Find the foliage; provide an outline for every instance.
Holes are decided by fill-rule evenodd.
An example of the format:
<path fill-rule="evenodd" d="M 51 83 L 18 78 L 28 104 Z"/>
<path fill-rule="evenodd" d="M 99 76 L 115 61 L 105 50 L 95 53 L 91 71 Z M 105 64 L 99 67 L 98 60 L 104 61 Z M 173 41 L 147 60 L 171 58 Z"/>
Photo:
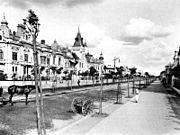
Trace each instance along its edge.
<path fill-rule="evenodd" d="M 84 76 L 88 76 L 89 75 L 89 71 L 87 69 L 86 71 L 81 73 L 80 75 Z"/>
<path fill-rule="evenodd" d="M 122 66 L 118 67 L 120 68 L 116 67 L 117 70 L 116 75 L 119 75 L 117 76 L 122 77 L 122 72 L 124 71 L 124 67 Z"/>
<path fill-rule="evenodd" d="M 148 77 L 150 76 L 148 72 L 145 72 L 145 76 Z"/>
<path fill-rule="evenodd" d="M 91 76 L 95 76 L 95 75 L 97 72 L 97 70 L 92 66 L 91 65 L 89 75 Z"/>
<path fill-rule="evenodd" d="M 5 74 L 2 72 L 0 72 L 0 80 L 3 81 L 1 80 L 6 80 L 7 78 L 7 74 Z"/>
<path fill-rule="evenodd" d="M 131 68 L 129 68 L 131 76 L 134 76 L 132 75 L 136 74 L 136 72 L 137 68 L 135 67 Z"/>
<path fill-rule="evenodd" d="M 27 19 L 29 24 L 34 26 L 35 25 L 39 25 L 37 24 L 39 20 L 37 16 L 34 12 L 35 11 L 29 10 L 28 13 L 29 11 L 29 15 Z"/>

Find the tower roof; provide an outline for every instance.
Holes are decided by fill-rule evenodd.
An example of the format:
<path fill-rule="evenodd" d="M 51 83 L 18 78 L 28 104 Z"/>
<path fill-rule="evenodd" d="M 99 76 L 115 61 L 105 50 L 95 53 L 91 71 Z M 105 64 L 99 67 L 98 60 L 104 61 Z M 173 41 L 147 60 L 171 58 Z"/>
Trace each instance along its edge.
<path fill-rule="evenodd" d="M 102 50 L 99 58 L 99 60 L 104 60 L 104 58 L 102 52 Z"/>
<path fill-rule="evenodd" d="M 5 17 L 5 13 L 3 13 L 3 18 L 1 22 L 1 24 L 9 25 L 8 24 L 8 23 Z"/>
<path fill-rule="evenodd" d="M 75 37 L 74 47 L 79 47 L 83 46 L 83 38 L 81 37 L 80 28 L 78 26 L 78 32 L 76 38 Z"/>

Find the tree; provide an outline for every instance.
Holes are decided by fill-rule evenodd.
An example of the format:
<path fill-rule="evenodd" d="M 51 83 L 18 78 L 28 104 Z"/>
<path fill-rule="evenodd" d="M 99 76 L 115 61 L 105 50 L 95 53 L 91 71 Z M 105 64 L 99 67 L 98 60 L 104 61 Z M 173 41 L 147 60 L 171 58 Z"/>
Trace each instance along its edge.
<path fill-rule="evenodd" d="M 89 71 L 87 69 L 86 71 L 81 73 L 80 75 L 84 77 L 86 77 L 86 86 L 87 84 L 87 78 L 89 74 Z"/>
<path fill-rule="evenodd" d="M 145 72 L 146 81 L 146 85 L 150 84 L 149 83 L 148 79 L 150 75 L 149 74 L 148 72 Z"/>
<path fill-rule="evenodd" d="M 89 75 L 92 76 L 93 85 L 94 87 L 94 77 L 97 72 L 97 70 L 92 66 L 91 65 Z"/>
<path fill-rule="evenodd" d="M 45 126 L 44 121 L 43 107 L 42 90 L 41 86 L 40 73 L 38 75 L 38 61 L 36 44 L 36 40 L 38 36 L 39 30 L 39 25 L 40 27 L 38 16 L 33 12 L 35 11 L 29 10 L 29 14 L 27 18 L 22 20 L 24 21 L 24 25 L 26 28 L 30 33 L 33 39 L 33 49 L 34 65 L 34 75 L 35 79 L 36 95 L 36 103 L 37 117 L 37 121 L 38 135 L 46 134 Z M 40 97 L 39 94 L 39 88 L 40 87 Z M 38 81 L 39 83 L 39 87 L 38 88 Z"/>
<path fill-rule="evenodd" d="M 137 68 L 135 67 L 131 68 L 129 68 L 131 77 L 133 78 L 133 95 L 134 93 L 134 82 L 135 84 L 134 80 L 134 76 L 136 73 Z"/>
<path fill-rule="evenodd" d="M 15 85 L 16 75 L 18 74 L 14 73 L 13 73 L 12 77 L 13 81 L 14 86 Z"/>
<path fill-rule="evenodd" d="M 122 73 L 124 70 L 123 66 L 118 67 L 120 68 L 116 67 L 117 70 L 116 74 L 118 78 L 118 85 L 117 92 L 116 97 L 117 95 L 116 99 L 116 103 L 120 103 L 118 102 L 122 103 L 122 96 L 121 86 L 121 82 L 120 82 L 122 77 Z M 121 95 L 120 100 L 121 98 L 121 101 L 119 101 L 119 93 Z"/>

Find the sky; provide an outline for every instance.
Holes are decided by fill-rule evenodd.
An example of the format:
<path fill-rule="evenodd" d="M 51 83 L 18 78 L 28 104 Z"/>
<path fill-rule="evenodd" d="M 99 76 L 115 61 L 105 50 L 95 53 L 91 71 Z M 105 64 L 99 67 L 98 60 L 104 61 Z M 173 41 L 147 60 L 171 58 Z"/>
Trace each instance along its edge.
<path fill-rule="evenodd" d="M 180 39 L 180 0 L 0 0 L 0 18 L 3 18 L 3 14 L 4 12 L 10 28 L 13 32 L 17 30 L 17 25 L 23 21 L 21 20 L 28 16 L 28 10 L 31 9 L 36 13 L 39 18 L 40 26 L 40 32 L 38 38 L 39 41 L 45 39 L 47 44 L 52 44 L 55 39 L 60 45 L 67 46 L 72 46 L 78 30 L 78 25 L 80 28 L 81 34 L 87 44 L 89 52 L 96 57 L 99 57 L 102 50 L 106 66 L 107 65 L 113 65 L 113 61 L 114 57 L 119 58 L 120 62 L 116 60 L 116 65 L 119 65 L 131 67 L 136 67 L 137 71 L 148 72 L 151 74 L 158 75 L 165 67 L 168 63 L 173 62 L 174 51 L 179 49 Z"/>

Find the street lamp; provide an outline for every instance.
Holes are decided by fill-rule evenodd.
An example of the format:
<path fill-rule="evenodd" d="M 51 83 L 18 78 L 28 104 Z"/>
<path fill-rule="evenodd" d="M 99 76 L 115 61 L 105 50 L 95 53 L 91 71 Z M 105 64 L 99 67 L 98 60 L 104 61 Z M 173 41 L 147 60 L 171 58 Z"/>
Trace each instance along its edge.
<path fill-rule="evenodd" d="M 114 60 L 114 74 L 116 71 L 116 60 L 119 60 L 120 63 L 120 58 L 118 57 L 114 57 L 113 62 Z"/>
<path fill-rule="evenodd" d="M 119 60 L 119 64 L 120 62 L 120 58 L 118 57 L 114 57 L 114 72 L 116 69 L 116 60 Z"/>
<path fill-rule="evenodd" d="M 105 64 L 103 62 L 104 58 L 102 54 L 102 51 L 99 58 L 100 62 L 100 80 L 101 84 L 100 91 L 100 98 L 99 111 L 99 115 L 102 115 L 102 101 L 103 87 L 103 66 L 104 68 L 103 64 Z"/>
<path fill-rule="evenodd" d="M 37 118 L 37 123 L 38 131 L 38 135 L 44 135 L 46 134 L 44 122 L 43 105 L 42 92 L 41 85 L 41 81 L 40 84 L 40 97 L 39 94 L 38 81 L 40 81 L 40 73 L 38 65 L 38 61 L 36 45 L 36 40 L 38 36 L 39 32 L 39 25 L 40 27 L 38 16 L 33 12 L 35 11 L 29 10 L 29 14 L 27 18 L 25 19 L 23 19 L 24 25 L 30 33 L 33 39 L 32 38 L 33 46 L 33 50 L 34 66 L 34 71 L 35 75 L 34 76 L 35 80 L 36 96 L 36 102 Z M 40 103 L 39 101 L 40 99 Z"/>

